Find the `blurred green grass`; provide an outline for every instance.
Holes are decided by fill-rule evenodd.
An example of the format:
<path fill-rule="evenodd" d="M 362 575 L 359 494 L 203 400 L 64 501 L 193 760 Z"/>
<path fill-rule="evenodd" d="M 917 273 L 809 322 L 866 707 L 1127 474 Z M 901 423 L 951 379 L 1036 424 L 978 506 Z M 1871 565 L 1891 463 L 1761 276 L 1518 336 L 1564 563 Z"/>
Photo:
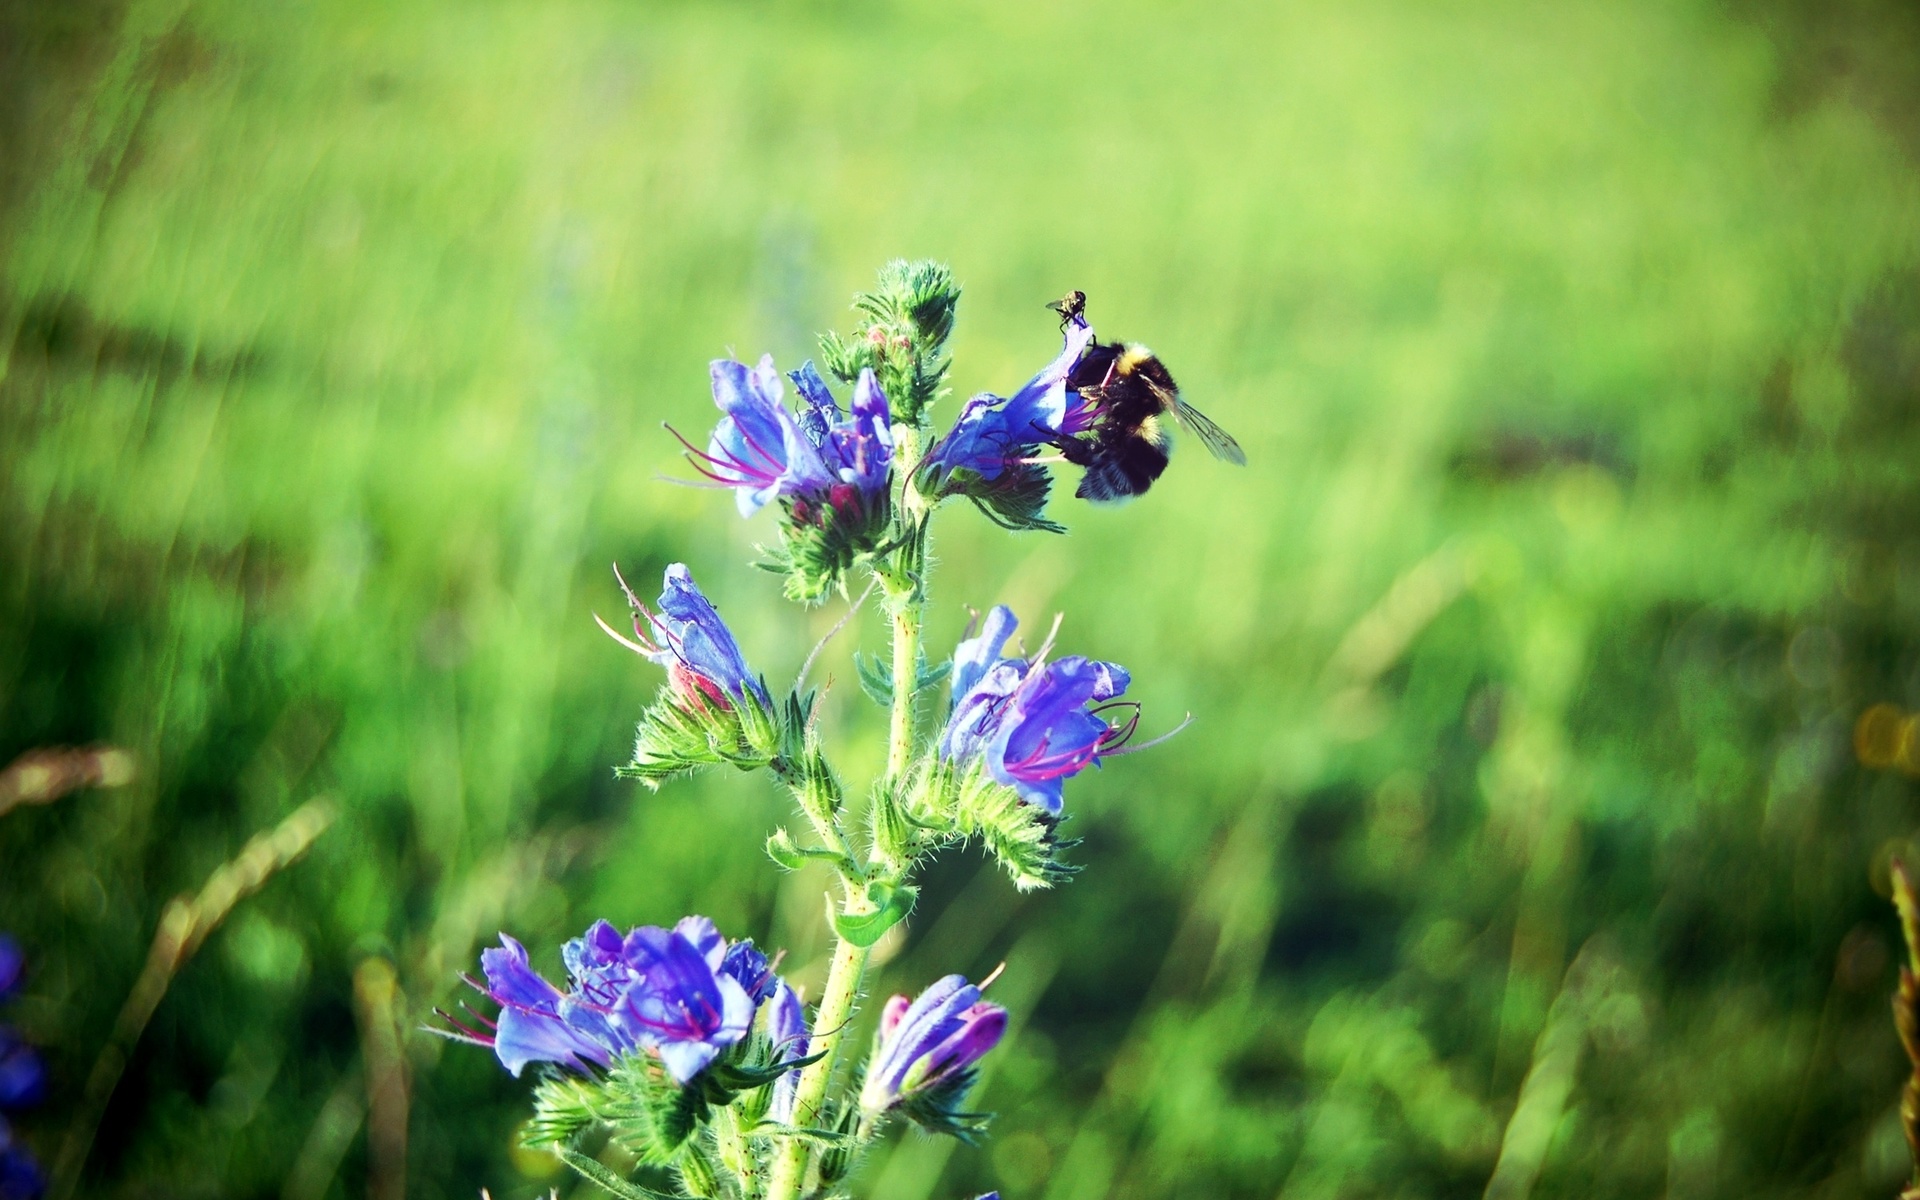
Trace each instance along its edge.
<path fill-rule="evenodd" d="M 909 1139 L 865 1167 L 867 1194 L 909 1200 L 1003 1187 L 1010 1197 L 1480 1195 L 1584 1196 L 1887 1195 L 1903 1177 L 1884 860 L 1918 830 L 1911 777 L 1855 761 L 1853 723 L 1875 702 L 1920 709 L 1920 267 L 1915 15 L 1892 5 L 1390 3 L 1042 6 L 884 3 L 97 3 L 4 6 L 0 438 L 0 752 L 109 740 L 135 752 L 139 780 L 0 818 L 0 897 L 37 970 L 15 1018 L 48 1050 L 59 1081 L 25 1135 L 50 1160 L 164 905 L 311 794 L 337 796 L 342 822 L 216 934 L 162 1003 L 109 1110 L 84 1186 L 99 1196 L 357 1196 L 367 1175 L 351 972 L 369 954 L 396 960 L 411 1022 L 454 995 L 479 946 L 505 926 L 545 953 L 595 916 L 639 924 L 699 910 L 822 973 L 817 878 L 775 878 L 757 849 L 782 807 L 763 783 L 717 775 L 648 796 L 610 778 L 653 680 L 591 627 L 620 604 L 609 563 L 639 580 L 686 559 L 777 684 L 839 613 L 785 608 L 726 499 L 661 482 L 677 465 L 659 422 L 706 427 L 705 360 L 728 350 L 794 363 L 887 257 L 943 257 L 965 281 L 955 389 L 1007 391 L 1055 348 L 1044 301 L 1079 286 L 1102 333 L 1149 341 L 1251 458 L 1238 473 L 1188 449 L 1148 498 L 1113 511 L 1060 501 L 1072 536 L 1011 538 L 957 509 L 938 528 L 933 644 L 949 644 L 972 608 L 1007 601 L 1033 626 L 1064 610 L 1063 647 L 1126 662 L 1158 728 L 1193 710 L 1193 730 L 1070 789 L 1086 874 L 1058 895 L 1017 898 L 975 857 L 941 866 L 881 989 L 1008 960 L 1002 998 L 1021 1020 L 980 1098 L 1002 1116 L 983 1149 Z M 525 1093 L 483 1054 L 413 1038 L 409 1177 L 416 1196 L 537 1195 L 556 1180 L 510 1148 Z M 853 687 L 848 652 L 884 636 L 869 620 L 827 651 L 829 732 L 856 780 L 879 766 L 880 723 Z"/>

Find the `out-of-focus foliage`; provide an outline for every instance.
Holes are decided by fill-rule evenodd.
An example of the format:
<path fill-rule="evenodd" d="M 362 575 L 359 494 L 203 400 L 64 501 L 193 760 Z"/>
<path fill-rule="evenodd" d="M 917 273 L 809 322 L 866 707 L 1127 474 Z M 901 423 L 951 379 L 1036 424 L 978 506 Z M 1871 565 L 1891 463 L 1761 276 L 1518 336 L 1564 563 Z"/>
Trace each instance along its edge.
<path fill-rule="evenodd" d="M 132 753 L 137 778 L 0 817 L 0 911 L 34 969 L 10 1017 L 47 1051 L 51 1097 L 16 1124 L 51 1163 L 166 905 L 314 794 L 335 797 L 337 824 L 232 914 L 173 978 L 107 1108 L 82 1187 L 100 1197 L 392 1195 L 400 1160 L 415 1197 L 544 1196 L 558 1164 L 513 1147 L 526 1093 L 484 1053 L 410 1034 L 503 925 L 553 970 L 555 945 L 593 918 L 662 923 L 694 910 L 777 947 L 818 994 L 821 875 L 772 880 L 760 848 L 783 806 L 764 783 L 719 773 L 648 794 L 611 776 L 655 677 L 592 627 L 623 606 L 608 564 L 641 578 L 686 559 L 777 687 L 842 610 L 785 606 L 727 498 L 660 482 L 676 465 L 660 422 L 707 427 L 706 359 L 771 350 L 790 367 L 888 257 L 946 258 L 967 286 L 956 336 L 959 390 L 1009 390 L 1058 346 L 1046 300 L 1082 287 L 1102 334 L 1147 340 L 1250 457 L 1242 473 L 1186 447 L 1148 497 L 1110 511 L 1055 497 L 1071 536 L 1007 535 L 956 505 L 936 529 L 935 648 L 994 601 L 1037 623 L 1064 609 L 1061 648 L 1127 663 L 1154 729 L 1197 714 L 1183 737 L 1068 788 L 1083 874 L 1059 891 L 1023 897 L 977 855 L 935 872 L 876 992 L 1008 963 L 994 994 L 1017 1021 L 976 1098 L 1002 1115 L 980 1150 L 909 1138 L 863 1167 L 865 1193 L 908 1200 L 1002 1187 L 1009 1197 L 1582 1196 L 1886 1196 L 1904 1177 L 1885 864 L 1920 825 L 1920 298 L 1920 24 L 1905 6 L 1641 2 L 1030 5 L 716 0 L 246 4 L 222 0 L 7 2 L 0 30 L 0 761 L 39 746 L 113 743 Z M 881 728 L 848 656 L 884 642 L 869 612 L 823 654 L 824 716 L 868 756 L 841 764 L 860 788 L 880 765 Z"/>

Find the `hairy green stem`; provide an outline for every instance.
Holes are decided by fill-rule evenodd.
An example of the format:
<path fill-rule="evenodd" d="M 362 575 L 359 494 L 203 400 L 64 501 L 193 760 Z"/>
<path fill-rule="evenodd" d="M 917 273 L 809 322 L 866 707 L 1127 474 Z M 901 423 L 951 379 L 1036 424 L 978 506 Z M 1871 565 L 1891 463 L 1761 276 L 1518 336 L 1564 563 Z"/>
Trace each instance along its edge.
<path fill-rule="evenodd" d="M 925 563 L 916 555 L 902 565 L 901 575 L 879 574 L 892 616 L 892 693 L 887 770 L 888 786 L 898 786 L 911 762 L 914 746 L 919 647 L 925 605 L 921 576 Z M 870 950 L 843 937 L 837 941 L 823 995 L 813 1023 L 812 1050 L 824 1056 L 803 1070 L 795 1094 L 792 1123 L 802 1127 L 816 1125 L 838 1062 L 843 1035 L 855 1014 Z M 813 1154 L 807 1142 L 791 1136 L 782 1143 L 773 1168 L 767 1200 L 798 1200 L 805 1188 Z M 917 431 L 898 427 L 895 466 L 901 480 L 900 510 L 910 526 L 924 519 L 924 502 L 911 483 L 919 451 Z M 872 903 L 852 879 L 844 878 L 843 914 L 856 915 L 872 911 Z"/>

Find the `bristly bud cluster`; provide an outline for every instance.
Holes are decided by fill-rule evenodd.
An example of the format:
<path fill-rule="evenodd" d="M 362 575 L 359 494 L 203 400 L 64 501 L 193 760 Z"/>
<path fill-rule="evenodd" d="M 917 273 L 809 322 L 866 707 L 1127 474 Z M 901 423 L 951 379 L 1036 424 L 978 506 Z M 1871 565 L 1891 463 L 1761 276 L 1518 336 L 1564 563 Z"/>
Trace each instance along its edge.
<path fill-rule="evenodd" d="M 1023 891 L 1068 881 L 1065 782 L 1130 747 L 1139 716 L 1122 666 L 1081 655 L 1054 656 L 1052 634 L 1033 652 L 1009 648 L 1018 622 L 999 606 L 935 663 L 922 645 L 930 518 L 944 500 L 964 496 L 1002 527 L 1061 531 L 1043 512 L 1050 487 L 1046 452 L 1095 427 L 1094 402 L 1068 386 L 1096 342 L 1078 307 L 1062 308 L 1061 351 L 1010 396 L 975 395 L 939 437 L 930 412 L 943 393 L 960 290 L 945 265 L 899 261 L 886 266 L 874 291 L 856 296 L 854 330 L 821 337 L 823 374 L 807 361 L 783 377 L 772 362 L 713 361 L 709 381 L 720 418 L 703 444 L 680 440 L 701 482 L 730 490 L 743 517 L 770 507 L 780 514 L 779 539 L 762 564 L 782 574 L 787 597 L 811 604 L 867 575 L 893 633 L 891 656 L 854 658 L 861 691 L 891 714 L 886 771 L 861 790 L 846 788 L 820 735 L 816 692 L 771 692 L 684 563 L 668 566 L 652 608 L 619 582 L 631 612 L 631 636 L 601 622 L 608 634 L 665 674 L 638 726 L 632 761 L 618 771 L 654 789 L 667 779 L 718 765 L 765 772 L 791 795 L 797 819 L 771 831 L 764 849 L 781 870 L 826 870 L 839 884 L 826 916 L 837 945 L 815 1007 L 750 940 L 729 940 L 703 916 L 621 932 L 602 920 L 562 947 L 565 981 L 550 983 L 512 936 L 481 955 L 481 976 L 468 978 L 488 1004 L 444 1017 L 443 1035 L 490 1048 L 516 1077 L 532 1068 L 538 1080 L 524 1142 L 550 1151 L 603 1191 L 632 1200 L 666 1195 L 607 1164 L 630 1160 L 680 1195 L 745 1200 L 844 1199 L 866 1146 L 898 1122 L 972 1141 L 988 1119 L 968 1104 L 988 1055 L 1007 1033 L 1009 1014 L 958 973 L 885 1003 L 864 1063 L 845 1053 L 870 949 L 909 917 L 917 900 L 916 870 L 945 847 L 977 840 Z M 926 729 L 918 710 L 946 685 L 944 713 Z M 848 386 L 844 407 L 825 376 Z"/>
<path fill-rule="evenodd" d="M 950 365 L 946 344 L 954 327 L 961 290 L 947 265 L 928 261 L 893 260 L 882 269 L 875 290 L 855 295 L 854 308 L 861 316 L 849 337 L 827 332 L 819 338 L 822 360 L 836 377 L 850 383 L 864 371 L 872 370 L 886 392 L 899 405 L 897 419 L 910 426 L 920 426 L 926 408 L 939 397 Z"/>

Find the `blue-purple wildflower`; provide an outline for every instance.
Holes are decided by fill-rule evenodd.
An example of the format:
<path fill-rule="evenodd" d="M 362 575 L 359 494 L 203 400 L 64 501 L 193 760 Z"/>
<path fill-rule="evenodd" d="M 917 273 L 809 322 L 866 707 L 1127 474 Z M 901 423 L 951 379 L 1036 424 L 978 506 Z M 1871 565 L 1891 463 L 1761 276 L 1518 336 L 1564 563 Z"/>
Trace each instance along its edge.
<path fill-rule="evenodd" d="M 9 999 L 16 990 L 24 977 L 25 958 L 17 942 L 9 935 L 0 932 L 0 1002 Z"/>
<path fill-rule="evenodd" d="M 805 1021 L 804 1009 L 800 996 L 783 981 L 778 981 L 771 1003 L 765 1009 L 766 1032 L 774 1050 L 776 1062 L 792 1062 L 805 1057 L 809 1049 L 809 1034 Z M 801 1072 L 795 1069 L 782 1074 L 774 1083 L 768 1116 L 774 1121 L 783 1124 L 792 1124 L 794 1120 L 794 1103 Z"/>
<path fill-rule="evenodd" d="M 37 1052 L 10 1026 L 0 1025 L 0 1111 L 27 1107 L 43 1099 L 46 1082 L 45 1065 Z M 0 1115 L 0 1200 L 36 1200 L 45 1193 L 46 1177 L 28 1148 L 16 1142 L 10 1123 Z M 13 997 L 25 975 L 25 958 L 18 944 L 8 935 L 0 932 L 0 1002 Z"/>
<path fill-rule="evenodd" d="M 799 420 L 804 434 L 818 448 L 827 467 L 844 483 L 869 498 L 886 488 L 893 449 L 890 406 L 871 369 L 863 369 L 856 381 L 848 413 L 843 413 L 810 359 L 789 375 L 806 406 Z"/>
<path fill-rule="evenodd" d="M 1018 623 L 1010 610 L 998 605 L 988 615 L 980 635 L 961 641 L 954 652 L 953 709 L 937 746 L 941 759 L 955 764 L 981 764 L 996 781 L 1017 791 L 1022 799 L 1056 816 L 1063 810 L 1063 781 L 1121 748 L 1137 728 L 1138 706 L 1118 700 L 1129 684 L 1129 674 L 1119 665 L 1074 655 L 1046 662 L 1046 646 L 1031 660 L 1004 656 L 1004 645 Z M 1126 720 L 1112 725 L 1101 714 L 1112 707 L 1129 710 Z"/>
<path fill-rule="evenodd" d="M 481 954 L 485 982 L 468 980 L 501 1006 L 490 1033 L 467 1027 L 445 1014 L 461 1039 L 492 1047 L 503 1064 L 517 1077 L 529 1062 L 544 1061 L 581 1073 L 642 1051 L 655 1053 L 675 1081 L 682 1085 L 747 1034 L 761 999 L 774 995 L 780 984 L 765 956 L 746 941 L 729 943 L 708 918 L 690 915 L 670 930 L 646 925 L 623 935 L 602 920 L 562 948 L 570 980 L 564 993 L 531 969 L 522 944 L 502 933 L 502 947 Z"/>
<path fill-rule="evenodd" d="M 47 1181 L 41 1168 L 29 1150 L 15 1140 L 11 1127 L 4 1118 L 0 1118 L 0 1200 L 37 1200 L 44 1195 Z"/>
<path fill-rule="evenodd" d="M 740 515 L 748 516 L 774 501 L 784 501 L 797 521 L 823 525 L 829 510 L 851 518 L 867 510 L 886 490 L 893 449 L 889 405 L 871 370 L 863 370 L 856 384 L 849 412 L 842 411 L 810 361 L 791 374 L 805 407 L 797 416 L 783 402 L 783 387 L 769 355 L 754 367 L 732 360 L 716 360 L 710 365 L 715 404 L 725 413 L 703 451 L 682 439 L 694 469 L 713 484 L 734 489 Z"/>
<path fill-rule="evenodd" d="M 692 579 L 686 564 L 676 563 L 666 568 L 657 613 L 646 608 L 621 578 L 621 585 L 633 610 L 634 639 L 629 640 L 601 622 L 602 629 L 631 650 L 667 668 L 670 686 L 685 708 L 700 709 L 709 701 L 724 710 L 750 695 L 765 709 L 773 706 L 764 684 L 751 672 L 734 637 L 714 607 Z"/>
<path fill-rule="evenodd" d="M 956 973 L 938 980 L 910 1002 L 904 994 L 891 997 L 883 1011 L 876 1048 L 869 1063 L 861 1093 L 861 1108 L 875 1114 L 950 1084 L 964 1083 L 965 1074 L 998 1043 L 1006 1030 L 1007 1012 L 1003 1007 L 981 999 L 980 989 Z"/>
<path fill-rule="evenodd" d="M 1093 338 L 1093 329 L 1077 316 L 1064 328 L 1062 353 L 1010 397 L 1004 398 L 985 392 L 968 400 L 952 429 L 927 453 L 926 468 L 939 473 L 968 470 L 991 482 L 1033 456 L 1043 444 L 1090 429 L 1094 406 L 1065 385 L 1072 368 Z"/>
<path fill-rule="evenodd" d="M 44 1097 L 46 1077 L 44 1064 L 38 1053 L 10 1026 L 0 1025 L 0 1109 L 17 1109 L 35 1104 Z"/>

